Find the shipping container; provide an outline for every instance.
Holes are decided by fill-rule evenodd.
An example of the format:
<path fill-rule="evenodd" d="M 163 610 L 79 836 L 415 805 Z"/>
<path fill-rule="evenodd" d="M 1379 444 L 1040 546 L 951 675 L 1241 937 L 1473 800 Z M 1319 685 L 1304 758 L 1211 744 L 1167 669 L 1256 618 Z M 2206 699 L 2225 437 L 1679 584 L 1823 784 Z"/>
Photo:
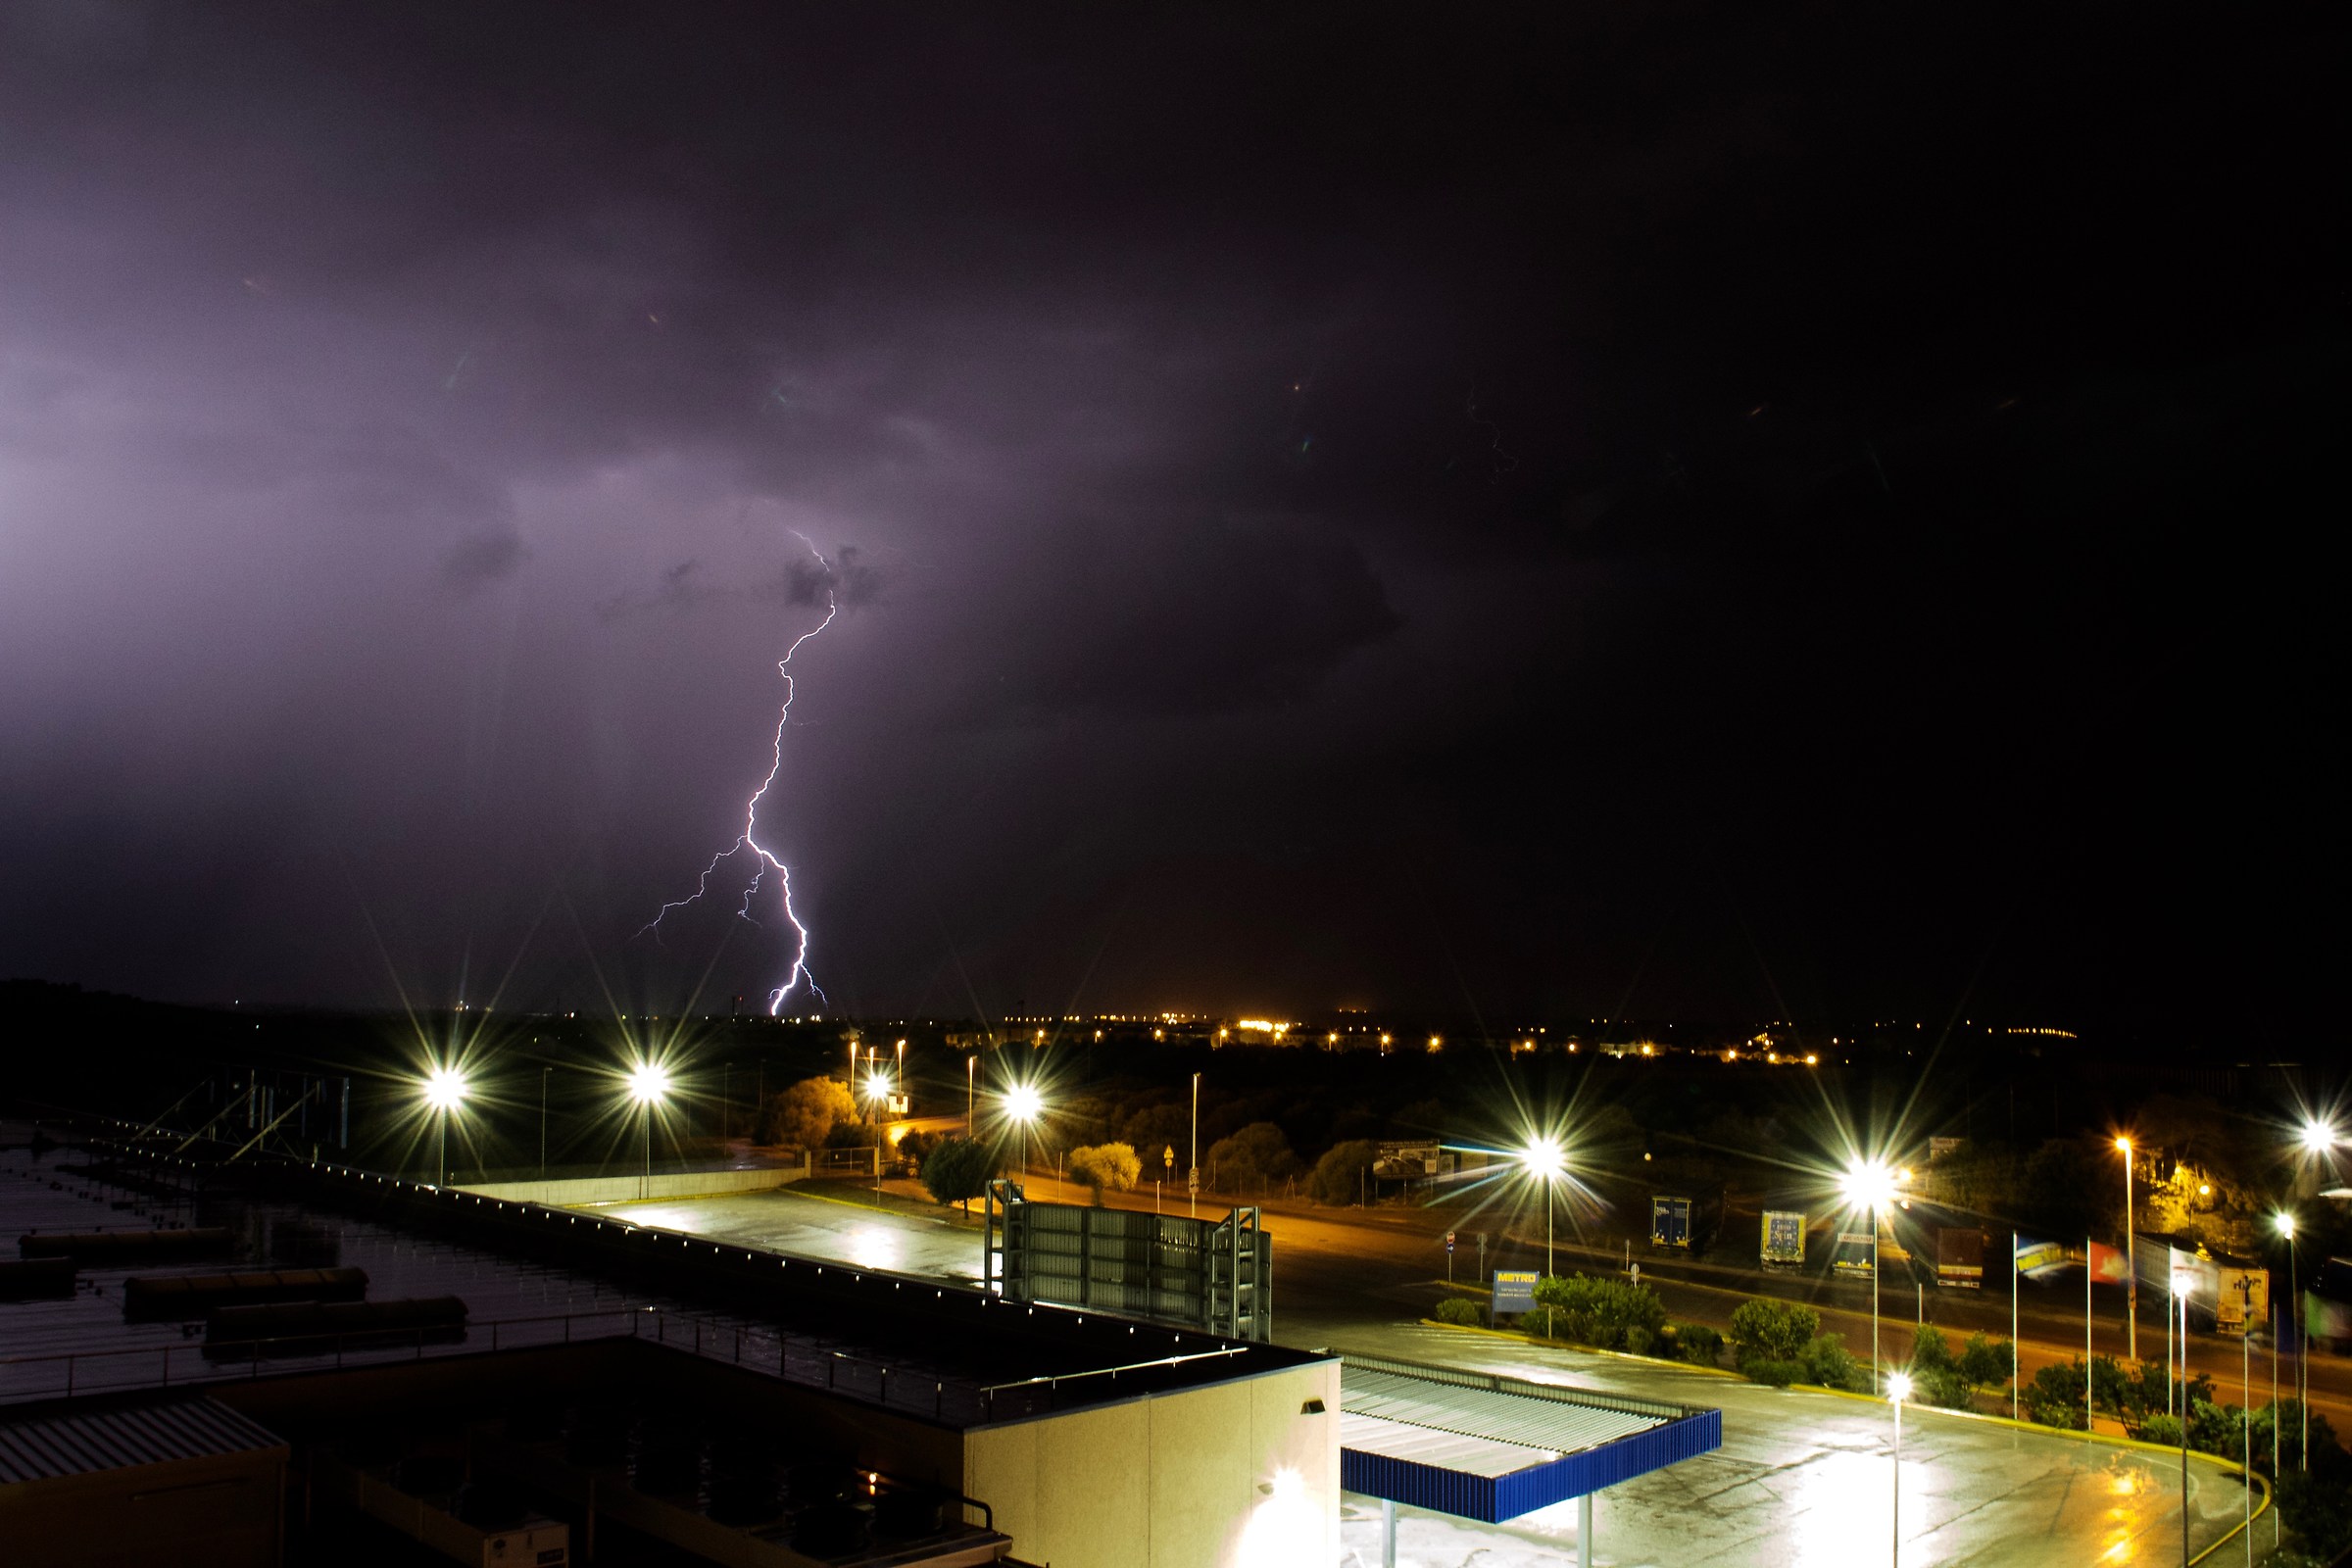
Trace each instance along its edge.
<path fill-rule="evenodd" d="M 1652 1245 L 1688 1249 L 1691 1244 L 1691 1199 L 1678 1197 L 1652 1197 Z"/>
<path fill-rule="evenodd" d="M 1804 1263 L 1807 1221 L 1802 1212 L 1765 1210 L 1761 1218 L 1760 1259 L 1765 1266 L 1800 1266 Z"/>

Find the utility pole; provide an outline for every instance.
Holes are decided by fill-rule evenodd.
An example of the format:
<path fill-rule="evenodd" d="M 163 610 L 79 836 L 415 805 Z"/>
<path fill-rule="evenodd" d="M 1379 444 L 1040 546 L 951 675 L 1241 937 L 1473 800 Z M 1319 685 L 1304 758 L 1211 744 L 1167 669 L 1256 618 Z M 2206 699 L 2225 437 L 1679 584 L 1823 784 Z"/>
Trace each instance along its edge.
<path fill-rule="evenodd" d="M 1188 1182 L 1192 1216 L 1198 1218 L 1199 1166 L 1198 1135 L 1199 1131 L 1199 1102 L 1201 1074 L 1197 1071 L 1192 1076 L 1192 1110 L 1190 1155 L 1188 1170 Z"/>

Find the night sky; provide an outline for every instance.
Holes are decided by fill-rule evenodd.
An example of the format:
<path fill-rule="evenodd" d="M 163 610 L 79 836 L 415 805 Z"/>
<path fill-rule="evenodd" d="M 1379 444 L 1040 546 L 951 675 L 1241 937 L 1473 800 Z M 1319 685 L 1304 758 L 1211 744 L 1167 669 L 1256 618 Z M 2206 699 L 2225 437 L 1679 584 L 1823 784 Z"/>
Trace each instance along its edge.
<path fill-rule="evenodd" d="M 2342 935 L 2336 534 L 2342 532 L 2345 37 L 2340 12 L 2080 7 L 1928 21 L 1879 8 L 1769 8 L 155 6 L 22 2 L 0 13 L 0 972 L 202 1003 L 760 1006 L 792 960 L 770 881 L 736 919 L 748 860 L 650 938 L 636 931 L 739 832 L 784 696 L 775 662 L 810 628 L 762 835 L 790 862 L 814 972 L 840 1013 L 1382 1008 L 1445 1016 L 1988 1017 L 2262 1052 L 2324 1021 Z"/>

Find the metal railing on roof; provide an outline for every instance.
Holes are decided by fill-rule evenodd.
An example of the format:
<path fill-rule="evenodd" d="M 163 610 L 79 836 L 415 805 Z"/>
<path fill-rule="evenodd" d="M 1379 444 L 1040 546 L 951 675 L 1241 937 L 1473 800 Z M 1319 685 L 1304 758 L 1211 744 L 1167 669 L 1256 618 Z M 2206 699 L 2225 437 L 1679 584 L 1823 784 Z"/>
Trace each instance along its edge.
<path fill-rule="evenodd" d="M 222 1345 L 198 1342 L 0 1357 L 0 1403 L 99 1392 L 166 1388 L 257 1379 L 269 1371 L 314 1370 L 478 1351 L 639 1337 L 798 1385 L 823 1390 L 945 1421 L 984 1418 L 997 1411 L 998 1396 L 1021 1393 L 1016 1385 L 995 1390 L 838 1349 L 754 1322 L 637 1306 L 470 1322 L 458 1342 L 431 1328 L 278 1337 Z M 1014 1414 L 1037 1403 L 1013 1398 Z"/>

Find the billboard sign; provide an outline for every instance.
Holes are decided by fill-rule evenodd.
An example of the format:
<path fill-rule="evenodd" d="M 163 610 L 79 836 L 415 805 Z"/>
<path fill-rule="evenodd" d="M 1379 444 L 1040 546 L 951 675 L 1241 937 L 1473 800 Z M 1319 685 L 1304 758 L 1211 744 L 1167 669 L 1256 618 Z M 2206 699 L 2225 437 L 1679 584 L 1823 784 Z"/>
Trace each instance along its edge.
<path fill-rule="evenodd" d="M 1832 1266 L 1836 1275 L 1869 1280 L 1877 1271 L 1878 1256 L 1876 1237 L 1869 1233 L 1841 1233 L 1838 1236 Z"/>
<path fill-rule="evenodd" d="M 1536 1306 L 1534 1292 L 1540 1275 L 1535 1271 L 1497 1270 L 1493 1276 L 1493 1309 L 1495 1314 L 1527 1312 Z"/>
<path fill-rule="evenodd" d="M 2084 1248 L 2019 1235 L 2014 1236 L 2014 1260 L 2017 1271 L 2036 1283 L 2049 1283 L 2085 1268 L 2086 1256 L 2095 1284 L 2123 1285 L 2130 1275 L 2125 1250 L 2087 1241 Z"/>
<path fill-rule="evenodd" d="M 1417 1180 L 1439 1175 L 1441 1147 L 1437 1140 L 1405 1142 L 1383 1142 L 1378 1145 L 1371 1170 L 1374 1178 L 1388 1180 Z"/>
<path fill-rule="evenodd" d="M 1687 1198 L 1671 1197 L 1652 1197 L 1652 1245 L 1688 1249 L 1691 1246 L 1690 1229 L 1691 1200 Z"/>
<path fill-rule="evenodd" d="M 2253 1325 L 2266 1324 L 2269 1316 L 2269 1278 L 2266 1269 L 2221 1267 L 2217 1328 L 2221 1333 L 2242 1335 Z"/>
<path fill-rule="evenodd" d="M 1800 1211 L 1763 1211 L 1761 1222 L 1760 1258 L 1765 1265 L 1803 1265 L 1805 1250 L 1806 1218 Z"/>

